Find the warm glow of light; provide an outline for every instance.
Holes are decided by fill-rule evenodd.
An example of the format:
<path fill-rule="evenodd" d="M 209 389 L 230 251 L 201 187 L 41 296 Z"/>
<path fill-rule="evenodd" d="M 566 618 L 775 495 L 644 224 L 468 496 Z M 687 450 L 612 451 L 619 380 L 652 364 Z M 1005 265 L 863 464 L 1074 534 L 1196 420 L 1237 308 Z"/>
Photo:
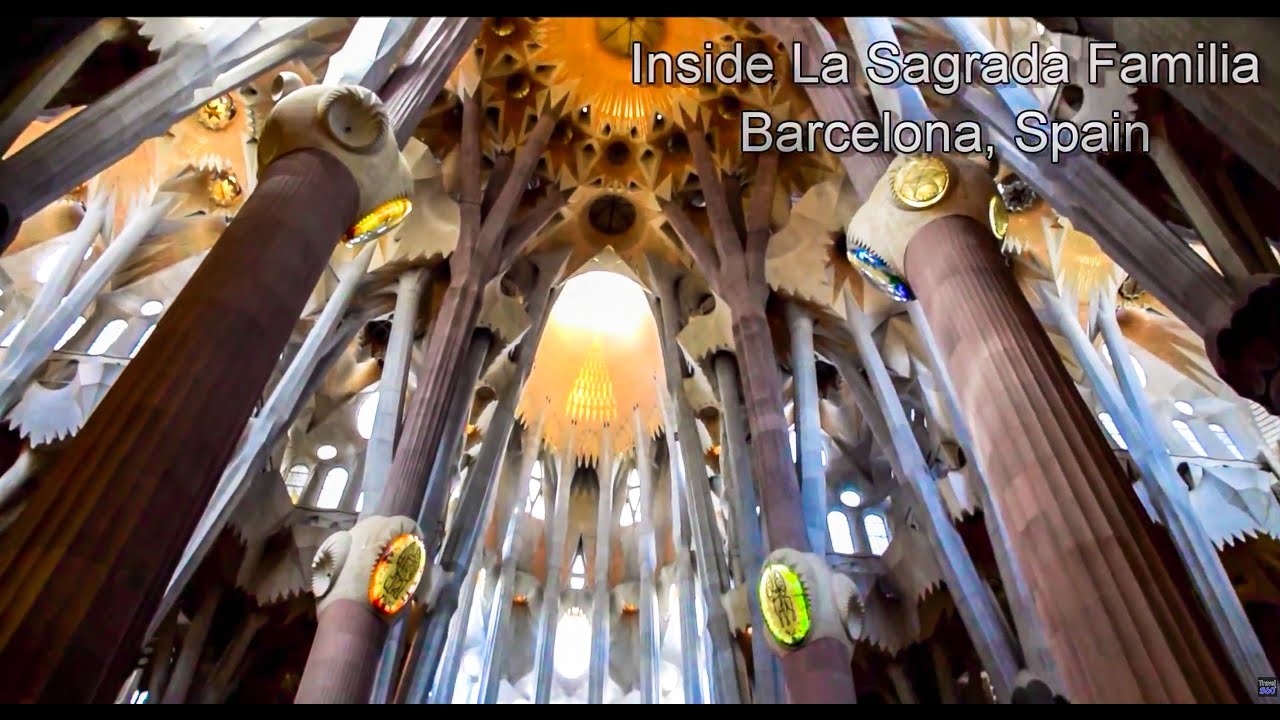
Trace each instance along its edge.
<path fill-rule="evenodd" d="M 577 276 L 566 282 L 554 308 L 555 317 L 559 324 L 612 337 L 632 337 L 642 325 L 652 317 L 644 291 L 633 281 L 619 274 L 602 271 L 592 271 Z"/>
<path fill-rule="evenodd" d="M 416 589 L 425 569 L 425 547 L 420 537 L 407 532 L 391 540 L 381 554 L 371 574 L 368 592 L 370 604 L 382 614 L 391 615 L 403 608 Z"/>

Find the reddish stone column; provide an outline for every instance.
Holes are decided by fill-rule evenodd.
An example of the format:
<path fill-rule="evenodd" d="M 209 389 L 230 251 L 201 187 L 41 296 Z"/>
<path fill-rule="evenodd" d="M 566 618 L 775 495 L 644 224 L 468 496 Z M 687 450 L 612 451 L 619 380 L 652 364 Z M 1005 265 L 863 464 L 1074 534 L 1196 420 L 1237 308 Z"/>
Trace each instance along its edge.
<path fill-rule="evenodd" d="M 310 294 L 344 232 L 357 214 L 358 190 L 350 171 L 330 154 L 308 148 L 279 157 L 264 169 L 258 186 L 163 317 L 153 335 L 57 461 L 41 477 L 25 511 L 0 541 L 0 702 L 110 702 L 136 659 L 144 634 L 181 553 Z"/>
<path fill-rule="evenodd" d="M 905 267 L 954 382 L 992 493 L 1000 498 L 1016 559 L 1028 583 L 1068 700 L 1075 702 L 1230 702 L 1242 699 L 1223 669 L 1227 667 L 1199 615 L 1202 611 L 1177 583 L 1179 569 L 1166 563 L 1155 542 L 1157 530 L 1141 510 L 1129 482 L 1029 304 L 1007 268 L 989 229 L 972 219 L 954 215 L 933 220 L 916 233 L 907 249 Z"/>

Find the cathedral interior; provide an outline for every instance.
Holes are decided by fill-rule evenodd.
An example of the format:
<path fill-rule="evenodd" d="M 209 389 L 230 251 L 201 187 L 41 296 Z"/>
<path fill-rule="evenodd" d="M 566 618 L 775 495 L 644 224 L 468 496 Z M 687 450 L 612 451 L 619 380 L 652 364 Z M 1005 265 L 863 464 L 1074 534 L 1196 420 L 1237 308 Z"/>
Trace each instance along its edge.
<path fill-rule="evenodd" d="M 0 695 L 4 703 L 1274 703 L 1280 625 L 1280 215 L 1280 78 L 1280 24 L 1265 18 L 1077 18 L 65 17 L 20 21 L 0 61 Z M 1258 55 L 1259 83 L 974 83 L 947 95 L 926 84 L 797 84 L 793 67 L 838 52 L 859 69 L 874 41 L 919 53 L 1063 51 L 1082 74 L 1092 40 L 1137 53 L 1192 52 L 1209 39 Z M 783 121 L 976 121 L 993 154 L 744 150 L 744 111 Z M 1016 144 L 1015 109 L 1031 107 L 1063 122 L 1130 120 L 1150 127 L 1150 148 L 1068 153 L 1055 163 Z M 673 54 L 740 45 L 778 68 L 769 82 L 632 83 L 633 46 Z"/>

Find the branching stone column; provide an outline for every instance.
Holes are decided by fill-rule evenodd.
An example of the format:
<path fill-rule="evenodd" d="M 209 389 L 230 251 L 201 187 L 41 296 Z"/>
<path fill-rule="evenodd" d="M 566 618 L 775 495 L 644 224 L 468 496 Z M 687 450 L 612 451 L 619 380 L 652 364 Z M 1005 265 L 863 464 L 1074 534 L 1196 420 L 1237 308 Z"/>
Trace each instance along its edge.
<path fill-rule="evenodd" d="M 502 535 L 500 568 L 490 612 L 480 680 L 479 703 L 492 704 L 496 702 L 505 667 L 510 635 L 510 618 L 517 560 L 515 547 L 520 519 L 524 514 L 532 469 L 537 462 L 541 447 L 542 429 L 545 418 L 545 408 L 530 428 L 525 431 L 520 466 L 512 508 Z"/>
<path fill-rule="evenodd" d="M 734 342 L 742 366 L 753 475 L 761 481 L 761 509 L 771 548 L 791 548 L 807 553 L 810 549 L 783 407 L 782 384 L 765 309 L 770 290 L 765 273 L 765 256 L 772 230 L 769 225 L 778 161 L 776 153 L 759 153 L 749 206 L 742 208 L 736 182 L 723 180 L 711 157 L 700 123 L 689 119 L 688 141 L 701 184 L 713 237 L 707 239 L 678 204 L 662 200 L 663 213 L 687 246 L 718 296 L 729 305 Z M 821 638 L 781 658 L 791 700 L 803 703 L 851 703 L 855 696 L 846 650 L 836 638 Z M 734 215 L 744 217 L 744 229 L 739 231 Z"/>
<path fill-rule="evenodd" d="M 199 606 L 184 635 L 179 654 L 175 663 L 171 679 L 166 688 L 161 703 L 166 704 L 184 704 L 193 681 L 195 672 L 206 643 L 211 626 L 223 592 L 222 587 L 211 587 L 206 590 L 201 597 Z"/>
<path fill-rule="evenodd" d="M 84 427 L 44 475 L 26 510 L 0 541 L 0 666 L 7 676 L 0 698 L 10 701 L 111 699 L 126 675 L 187 538 L 197 522 L 310 293 L 339 241 L 359 218 L 408 190 L 412 175 L 390 136 L 375 96 L 356 87 L 299 89 L 280 102 L 268 119 L 259 146 L 260 183 L 160 321 L 152 337 L 118 379 Z"/>
<path fill-rule="evenodd" d="M 634 447 L 636 467 L 640 482 L 640 514 L 638 546 L 639 576 L 639 605 L 638 609 L 639 637 L 639 689 L 641 702 L 645 704 L 658 704 L 660 697 L 660 648 L 658 638 L 658 607 L 655 582 L 656 553 L 653 518 L 654 494 L 653 470 L 654 466 L 649 437 L 637 409 L 633 413 Z"/>
<path fill-rule="evenodd" d="M 776 704 L 782 700 L 781 672 L 778 659 L 767 645 L 758 593 L 750 591 L 759 586 L 762 565 L 765 556 L 764 544 L 756 511 L 757 504 L 755 484 L 750 472 L 746 436 L 746 429 L 736 359 L 728 353 L 720 353 L 713 360 L 723 415 L 726 455 L 730 471 L 727 475 L 733 482 L 733 491 L 730 497 L 735 506 L 737 538 L 752 619 L 752 649 L 753 683 L 752 702 L 756 704 Z"/>
<path fill-rule="evenodd" d="M 588 704 L 602 704 L 604 691 L 608 677 L 610 639 L 611 601 L 609 591 L 609 573 L 612 533 L 614 522 L 613 501 L 615 487 L 613 469 L 612 430 L 607 423 L 602 431 L 602 447 L 596 470 L 598 485 L 598 500 L 596 534 L 596 545 L 593 564 L 591 653 L 589 671 Z"/>
<path fill-rule="evenodd" d="M 792 301 L 785 303 L 785 314 L 791 342 L 791 363 L 794 393 L 796 446 L 796 458 L 806 526 L 812 548 L 819 555 L 825 554 L 828 543 L 828 534 L 826 526 L 827 492 L 819 411 L 819 400 L 813 339 L 813 320 L 804 309 Z"/>
<path fill-rule="evenodd" d="M 416 326 L 423 287 L 422 270 L 409 270 L 399 277 L 389 341 L 385 352 L 372 431 L 367 447 L 361 488 L 366 498 L 366 505 L 374 507 L 386 479 L 399 433 L 407 388 L 413 336 Z"/>
<path fill-rule="evenodd" d="M 735 705 L 740 697 L 727 614 L 720 600 L 727 585 L 728 571 L 713 513 L 711 490 L 696 420 L 684 392 L 684 355 L 676 336 L 681 314 L 678 304 L 674 275 L 651 260 L 657 286 L 657 325 L 660 333 L 667 392 L 659 394 L 667 424 L 672 467 L 673 501 L 683 498 L 679 505 L 673 504 L 673 519 L 677 507 L 683 504 L 690 522 L 697 558 L 697 582 L 706 601 L 706 632 L 712 642 L 710 677 L 714 688 L 707 688 L 707 699 Z M 687 599 L 682 585 L 682 609 L 688 606 L 690 619 L 696 618 L 692 611 L 695 600 L 691 592 Z M 686 693 L 685 702 L 695 703 L 694 696 Z M 694 633 L 695 640 L 703 633 Z"/>
<path fill-rule="evenodd" d="M 1066 698 L 1075 701 L 1232 701 L 1240 697 L 1223 671 L 1195 608 L 1175 585 L 1151 536 L 1154 529 L 1141 510 L 1118 463 L 1052 345 L 1000 255 L 995 238 L 985 224 L 992 188 L 984 168 L 962 158 L 915 157 L 898 159 L 850 226 L 849 238 L 869 242 L 889 266 L 903 269 L 930 323 L 971 430 L 975 454 L 1007 518 L 1014 557 L 1025 574 L 1046 633 Z"/>
<path fill-rule="evenodd" d="M 553 678 L 555 639 L 557 633 L 563 561 L 567 547 L 568 515 L 573 478 L 577 464 L 574 452 L 574 435 L 576 427 L 571 424 L 562 454 L 556 479 L 554 505 L 546 554 L 546 572 L 543 584 L 543 594 L 537 630 L 535 650 L 535 704 L 549 704 L 551 685 Z"/>
<path fill-rule="evenodd" d="M 432 468 L 449 432 L 449 401 L 480 313 L 484 286 L 512 263 L 565 202 L 554 186 L 521 217 L 513 217 L 556 121 L 560 107 L 546 107 L 509 164 L 509 172 L 491 178 L 486 193 L 481 193 L 480 100 L 474 93 L 463 100 L 463 124 L 459 158 L 461 219 L 458 243 L 450 258 L 450 282 L 425 347 L 424 362 L 386 484 L 377 504 L 369 507 L 373 517 L 411 517 L 421 512 Z M 313 651 L 313 662 L 322 639 L 332 645 L 320 656 L 335 664 L 320 666 L 309 661 L 298 695 L 299 702 L 355 702 L 368 697 L 374 678 L 373 672 L 388 630 L 367 606 L 361 613 L 345 613 L 329 622 L 351 625 L 331 625 L 321 616 Z M 343 687 L 335 693 L 324 688 L 326 681 Z M 348 652 L 339 646 L 356 643 Z"/>

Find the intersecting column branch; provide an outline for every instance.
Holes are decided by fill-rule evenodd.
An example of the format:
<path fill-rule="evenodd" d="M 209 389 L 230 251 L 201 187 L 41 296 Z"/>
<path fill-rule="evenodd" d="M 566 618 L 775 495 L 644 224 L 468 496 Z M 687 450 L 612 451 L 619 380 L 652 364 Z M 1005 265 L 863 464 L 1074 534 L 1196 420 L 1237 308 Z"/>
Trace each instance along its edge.
<path fill-rule="evenodd" d="M 765 254 L 771 234 L 770 219 L 778 160 L 776 152 L 758 154 L 749 207 L 730 208 L 741 202 L 737 192 L 727 194 L 726 187 L 736 189 L 737 182 L 725 182 L 712 161 L 700 120 L 687 118 L 687 136 L 705 200 L 713 237 L 708 240 L 677 203 L 662 199 L 664 215 L 689 249 L 712 288 L 729 306 L 734 341 L 742 367 L 748 423 L 751 433 L 751 455 L 753 475 L 760 479 L 762 513 L 770 547 L 810 551 L 794 464 L 790 454 L 787 422 L 783 411 L 782 386 L 765 309 L 770 290 L 765 273 Z M 796 702 L 850 703 L 855 698 L 846 649 L 835 638 L 821 638 L 781 658 L 791 699 Z M 743 217 L 743 228 L 738 227 L 734 217 Z"/>

